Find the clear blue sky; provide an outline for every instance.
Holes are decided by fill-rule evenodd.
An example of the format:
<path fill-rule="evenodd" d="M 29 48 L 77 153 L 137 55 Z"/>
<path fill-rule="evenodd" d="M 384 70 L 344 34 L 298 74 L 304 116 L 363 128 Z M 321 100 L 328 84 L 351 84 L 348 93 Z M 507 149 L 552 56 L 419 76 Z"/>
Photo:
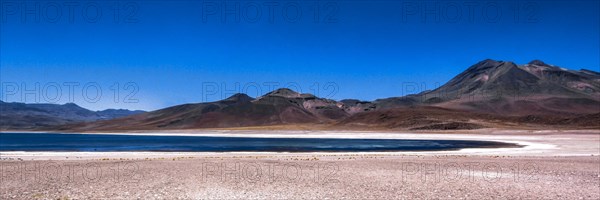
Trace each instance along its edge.
<path fill-rule="evenodd" d="M 27 12 L 13 5 L 21 1 L 2 0 L 0 24 L 0 79 L 3 84 L 1 100 L 34 102 L 35 95 L 23 93 L 22 86 L 32 89 L 39 83 L 38 102 L 74 102 L 90 109 L 121 108 L 152 110 L 178 104 L 216 100 L 232 94 L 234 90 L 246 92 L 253 97 L 268 92 L 273 83 L 338 100 L 348 98 L 370 100 L 413 93 L 402 89 L 404 84 L 415 83 L 425 86 L 416 90 L 431 89 L 447 81 L 474 63 L 487 58 L 511 61 L 521 64 L 537 59 L 566 68 L 599 70 L 600 40 L 600 5 L 598 1 L 494 1 L 469 3 L 458 1 L 321 1 L 315 7 L 315 2 L 279 1 L 228 1 L 224 12 L 222 1 L 140 1 L 133 4 L 111 1 L 84 1 L 72 6 L 59 1 L 41 1 L 37 11 L 34 3 L 28 2 Z M 94 102 L 83 97 L 82 87 L 89 83 L 96 83 L 102 90 L 102 98 L 95 98 L 95 90 L 86 90 Z M 135 87 L 124 88 L 131 81 L 139 88 L 129 103 L 122 101 Z M 72 82 L 79 83 L 70 99 L 67 84 Z M 119 83 L 119 97 L 114 101 L 114 82 Z M 60 86 L 62 95 L 56 99 L 56 85 Z M 235 2 L 239 2 L 240 10 L 235 10 Z M 302 14 L 298 19 L 296 10 L 301 10 Z M 219 85 L 218 92 L 210 86 Z M 102 11 L 98 18 L 95 10 Z M 15 92 L 15 84 L 20 90 Z M 238 12 L 240 20 L 235 19 Z"/>

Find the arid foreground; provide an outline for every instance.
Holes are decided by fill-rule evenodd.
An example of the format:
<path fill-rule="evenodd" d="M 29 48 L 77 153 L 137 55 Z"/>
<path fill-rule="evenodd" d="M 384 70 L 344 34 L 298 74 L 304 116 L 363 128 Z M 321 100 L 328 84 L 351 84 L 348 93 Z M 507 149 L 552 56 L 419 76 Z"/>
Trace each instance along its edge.
<path fill-rule="evenodd" d="M 273 199 L 319 199 L 323 198 L 378 199 L 402 198 L 437 199 L 488 199 L 492 198 L 565 199 L 600 199 L 600 136 L 597 131 L 577 132 L 521 132 L 507 135 L 493 131 L 489 133 L 451 134 L 380 134 L 390 137 L 406 138 L 419 136 L 451 139 L 461 138 L 519 142 L 529 146 L 521 149 L 488 151 L 478 150 L 429 153 L 416 152 L 410 153 L 387 152 L 383 153 L 171 153 L 74 153 L 64 152 L 52 153 L 2 152 L 0 194 L 1 199 L 86 199 L 90 198 L 127 199 L 141 198 L 146 199 L 246 199 L 250 198 Z M 363 134 L 353 133 L 356 138 Z"/>

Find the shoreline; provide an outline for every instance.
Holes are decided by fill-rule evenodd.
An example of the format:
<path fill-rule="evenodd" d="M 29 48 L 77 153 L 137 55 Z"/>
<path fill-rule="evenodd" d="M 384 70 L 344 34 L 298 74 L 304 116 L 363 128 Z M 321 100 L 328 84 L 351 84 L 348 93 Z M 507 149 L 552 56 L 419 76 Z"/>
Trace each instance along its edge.
<path fill-rule="evenodd" d="M 83 159 L 112 158 L 134 158 L 159 157 L 196 156 L 226 156 L 249 155 L 275 155 L 279 156 L 296 155 L 349 155 L 353 154 L 368 155 L 385 155 L 389 156 L 398 155 L 485 155 L 508 156 L 539 156 L 543 157 L 554 156 L 600 156 L 600 131 L 571 131 L 567 132 L 547 130 L 531 134 L 521 134 L 525 131 L 511 131 L 512 134 L 503 134 L 508 130 L 499 130 L 483 133 L 484 132 L 460 134 L 450 133 L 426 133 L 392 132 L 362 131 L 259 131 L 247 130 L 243 131 L 231 130 L 214 130 L 199 132 L 168 132 L 120 133 L 61 133 L 65 134 L 85 134 L 164 136 L 195 136 L 218 137 L 244 137 L 267 138 L 315 138 L 358 139 L 403 139 L 444 140 L 459 140 L 499 142 L 519 145 L 523 147 L 495 148 L 468 148 L 456 150 L 432 151 L 393 151 L 371 152 L 160 152 L 146 151 L 124 152 L 44 152 L 22 151 L 6 151 L 0 152 L 1 157 L 7 159 L 24 159 L 28 160 L 61 159 L 76 157 Z"/>

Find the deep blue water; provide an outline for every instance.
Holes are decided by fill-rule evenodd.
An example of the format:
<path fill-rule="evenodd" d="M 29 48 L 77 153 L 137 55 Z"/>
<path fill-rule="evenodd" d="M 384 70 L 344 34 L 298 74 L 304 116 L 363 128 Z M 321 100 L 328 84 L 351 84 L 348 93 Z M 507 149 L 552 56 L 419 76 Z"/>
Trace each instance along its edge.
<path fill-rule="evenodd" d="M 490 148 L 515 145 L 496 142 L 480 141 L 434 140 L 376 139 L 335 139 L 319 138 L 315 139 L 303 138 L 262 138 L 228 137 L 180 136 L 157 136 L 123 135 L 77 134 L 33 133 L 0 133 L 0 151 L 79 151 L 90 152 L 97 151 L 101 152 L 124 151 L 153 151 L 216 152 L 256 151 L 271 152 L 334 152 L 347 151 L 351 152 L 386 151 L 428 151 L 451 150 L 466 148 Z"/>

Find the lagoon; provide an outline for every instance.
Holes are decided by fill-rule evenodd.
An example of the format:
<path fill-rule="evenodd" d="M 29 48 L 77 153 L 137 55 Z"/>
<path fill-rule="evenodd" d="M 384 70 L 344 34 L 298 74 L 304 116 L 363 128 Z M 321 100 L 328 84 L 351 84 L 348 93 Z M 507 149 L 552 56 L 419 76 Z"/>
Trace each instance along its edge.
<path fill-rule="evenodd" d="M 97 134 L 73 134 L 51 133 L 0 133 L 0 151 L 39 151 L 62 152 L 68 151 L 87 152 L 113 152 L 134 151 L 173 152 L 391 152 L 414 151 L 441 151 L 456 150 L 468 148 L 485 148 L 516 147 L 517 145 L 506 143 L 487 141 L 457 140 L 429 140 L 407 139 L 355 139 L 321 138 L 281 138 L 235 137 L 191 136 L 139 135 Z"/>

